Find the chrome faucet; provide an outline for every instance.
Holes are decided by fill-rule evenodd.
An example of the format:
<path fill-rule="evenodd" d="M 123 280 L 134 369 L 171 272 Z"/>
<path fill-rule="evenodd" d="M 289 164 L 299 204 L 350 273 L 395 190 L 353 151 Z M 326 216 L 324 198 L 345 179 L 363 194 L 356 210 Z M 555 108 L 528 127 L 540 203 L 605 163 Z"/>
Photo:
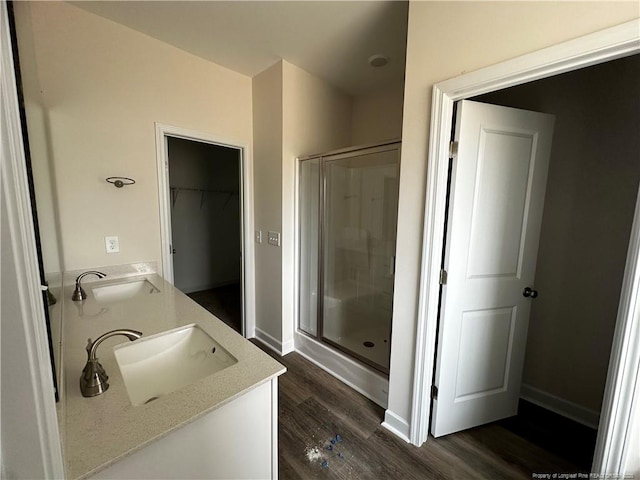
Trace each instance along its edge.
<path fill-rule="evenodd" d="M 74 291 L 72 295 L 72 301 L 79 301 L 83 300 L 87 298 L 86 292 L 84 290 L 81 285 L 81 281 L 84 276 L 91 274 L 98 276 L 99 278 L 103 278 L 107 275 L 98 271 L 88 271 L 81 274 L 76 278 L 75 287 Z"/>
<path fill-rule="evenodd" d="M 105 392 L 109 387 L 108 381 L 108 376 L 96 356 L 96 352 L 98 345 L 108 338 L 118 335 L 125 335 L 131 342 L 142 337 L 142 332 L 126 329 L 117 329 L 108 332 L 97 338 L 93 343 L 90 337 L 86 348 L 88 357 L 87 362 L 82 372 L 80 379 L 80 386 L 81 392 L 84 397 L 91 397 L 99 395 Z"/>

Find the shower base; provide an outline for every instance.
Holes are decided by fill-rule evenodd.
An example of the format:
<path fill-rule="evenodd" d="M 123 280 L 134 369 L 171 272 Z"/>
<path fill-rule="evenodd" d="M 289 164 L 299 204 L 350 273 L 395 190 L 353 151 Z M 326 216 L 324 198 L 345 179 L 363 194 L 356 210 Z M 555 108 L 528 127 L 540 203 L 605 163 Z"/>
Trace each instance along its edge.
<path fill-rule="evenodd" d="M 367 360 L 379 366 L 388 371 L 389 366 L 390 344 L 390 331 L 388 327 L 373 327 L 369 326 L 355 329 L 344 333 L 340 335 L 334 335 L 329 329 L 325 329 L 325 338 L 337 346 L 345 349 L 353 353 L 357 356 Z"/>

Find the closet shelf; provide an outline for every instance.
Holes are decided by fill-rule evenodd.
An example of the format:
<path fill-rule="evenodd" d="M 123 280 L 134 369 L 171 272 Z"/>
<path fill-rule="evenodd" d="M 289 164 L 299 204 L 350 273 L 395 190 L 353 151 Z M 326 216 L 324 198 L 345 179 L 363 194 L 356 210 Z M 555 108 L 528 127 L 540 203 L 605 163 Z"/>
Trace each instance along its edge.
<path fill-rule="evenodd" d="M 181 191 L 186 191 L 200 193 L 201 195 L 200 207 L 201 209 L 204 203 L 205 194 L 210 193 L 219 194 L 223 194 L 228 196 L 223 207 L 223 209 L 225 208 L 234 194 L 239 194 L 239 192 L 232 190 L 210 189 L 205 189 L 186 187 L 170 187 L 171 196 L 172 202 L 172 206 L 175 206 L 178 196 Z"/>

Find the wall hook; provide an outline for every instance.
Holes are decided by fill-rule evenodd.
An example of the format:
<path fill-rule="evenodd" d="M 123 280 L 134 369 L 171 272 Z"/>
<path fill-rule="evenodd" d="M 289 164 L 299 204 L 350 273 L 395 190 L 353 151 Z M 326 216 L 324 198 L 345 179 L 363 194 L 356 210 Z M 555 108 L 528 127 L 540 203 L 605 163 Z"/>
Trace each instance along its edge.
<path fill-rule="evenodd" d="M 109 177 L 105 179 L 109 183 L 113 184 L 116 188 L 121 188 L 126 185 L 132 185 L 136 183 L 133 179 L 126 177 Z"/>

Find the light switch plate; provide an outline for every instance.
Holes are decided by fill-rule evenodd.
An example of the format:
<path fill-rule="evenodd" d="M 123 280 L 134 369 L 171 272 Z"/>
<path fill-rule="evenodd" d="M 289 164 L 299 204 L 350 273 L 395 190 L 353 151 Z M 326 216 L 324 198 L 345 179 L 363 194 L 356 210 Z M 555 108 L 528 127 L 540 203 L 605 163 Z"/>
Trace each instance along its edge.
<path fill-rule="evenodd" d="M 271 245 L 279 247 L 280 245 L 280 233 L 278 232 L 269 231 L 268 234 L 268 243 Z"/>
<path fill-rule="evenodd" d="M 105 241 L 106 253 L 117 253 L 120 251 L 119 248 L 119 241 L 118 236 L 105 236 Z"/>

